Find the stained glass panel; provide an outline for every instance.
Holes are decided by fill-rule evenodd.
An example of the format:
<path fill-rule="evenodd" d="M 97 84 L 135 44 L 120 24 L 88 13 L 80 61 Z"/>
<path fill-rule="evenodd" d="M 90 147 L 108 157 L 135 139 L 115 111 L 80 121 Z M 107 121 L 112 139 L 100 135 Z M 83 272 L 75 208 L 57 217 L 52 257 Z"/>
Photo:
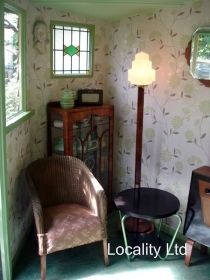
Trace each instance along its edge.
<path fill-rule="evenodd" d="M 91 75 L 92 71 L 92 58 L 93 56 L 91 50 L 93 50 L 93 40 L 94 26 L 90 25 L 81 25 L 75 24 L 69 25 L 65 23 L 61 26 L 61 24 L 57 24 L 51 23 L 52 48 L 52 65 L 53 75 L 58 76 L 87 75 Z"/>

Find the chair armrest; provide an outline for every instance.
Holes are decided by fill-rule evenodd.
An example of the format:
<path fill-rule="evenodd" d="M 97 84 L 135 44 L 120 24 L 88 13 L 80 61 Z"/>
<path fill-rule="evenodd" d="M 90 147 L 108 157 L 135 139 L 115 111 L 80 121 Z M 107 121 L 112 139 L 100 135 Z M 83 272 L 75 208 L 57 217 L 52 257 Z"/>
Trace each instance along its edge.
<path fill-rule="evenodd" d="M 87 191 L 83 191 L 87 205 L 91 209 L 93 213 L 99 217 L 102 223 L 106 223 L 107 211 L 107 200 L 105 192 L 102 186 L 86 166 L 85 164 L 81 164 L 83 165 L 82 172 L 83 170 L 83 189 Z"/>
<path fill-rule="evenodd" d="M 25 181 L 29 191 L 29 195 L 31 199 L 33 212 L 36 226 L 37 235 L 41 235 L 44 234 L 44 230 L 43 213 L 41 203 L 39 199 L 35 188 L 30 176 L 25 169 Z"/>

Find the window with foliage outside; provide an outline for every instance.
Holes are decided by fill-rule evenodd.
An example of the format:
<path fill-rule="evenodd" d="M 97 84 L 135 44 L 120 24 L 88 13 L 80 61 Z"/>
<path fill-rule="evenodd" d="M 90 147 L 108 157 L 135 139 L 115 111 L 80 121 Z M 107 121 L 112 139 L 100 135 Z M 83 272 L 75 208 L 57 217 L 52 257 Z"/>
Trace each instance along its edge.
<path fill-rule="evenodd" d="M 51 22 L 51 41 L 52 49 L 51 53 L 52 55 L 51 59 L 52 65 L 52 72 L 53 76 L 92 76 L 93 54 L 93 47 L 94 27 L 93 25 L 73 24 L 64 23 L 56 22 Z"/>
<path fill-rule="evenodd" d="M 23 52 L 24 43 L 22 31 L 23 19 L 24 16 L 23 11 L 6 4 L 4 12 L 4 42 L 5 74 L 5 101 L 6 117 L 6 121 L 8 121 L 12 118 L 18 115 L 23 109 L 23 93 L 24 89 L 23 80 L 23 56 L 22 52 Z"/>

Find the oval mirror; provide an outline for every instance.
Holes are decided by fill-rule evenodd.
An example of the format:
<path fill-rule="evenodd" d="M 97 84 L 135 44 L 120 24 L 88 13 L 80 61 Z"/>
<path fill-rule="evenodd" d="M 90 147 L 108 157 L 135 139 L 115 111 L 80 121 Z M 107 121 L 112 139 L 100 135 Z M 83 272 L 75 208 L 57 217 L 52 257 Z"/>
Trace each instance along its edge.
<path fill-rule="evenodd" d="M 210 27 L 199 27 L 194 33 L 192 37 L 191 51 L 190 64 L 190 71 L 193 77 L 199 79 L 206 80 L 210 80 Z"/>

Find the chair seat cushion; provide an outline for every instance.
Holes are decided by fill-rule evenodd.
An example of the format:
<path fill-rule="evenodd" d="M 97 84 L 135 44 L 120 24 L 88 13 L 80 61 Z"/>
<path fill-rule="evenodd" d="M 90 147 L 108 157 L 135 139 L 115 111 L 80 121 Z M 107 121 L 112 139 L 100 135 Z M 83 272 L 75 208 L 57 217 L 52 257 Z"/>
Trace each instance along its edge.
<path fill-rule="evenodd" d="M 51 207 L 43 209 L 44 223 L 46 235 L 45 241 L 43 245 L 46 248 L 42 248 L 46 254 L 65 249 L 74 247 L 85 244 L 101 240 L 103 239 L 103 228 L 100 221 L 98 217 L 93 214 L 90 210 L 80 205 L 76 204 L 64 204 Z"/>

